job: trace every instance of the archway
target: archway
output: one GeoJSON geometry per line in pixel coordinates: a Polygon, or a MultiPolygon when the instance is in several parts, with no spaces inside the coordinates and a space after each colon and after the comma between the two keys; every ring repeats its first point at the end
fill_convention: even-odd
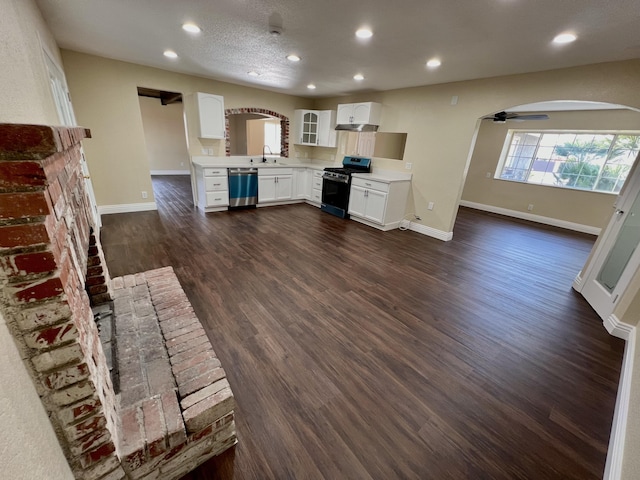
{"type": "Polygon", "coordinates": [[[266,109],[251,107],[247,107],[243,108],[239,108],[225,109],[225,127],[226,131],[225,148],[226,156],[231,156],[231,126],[230,115],[260,115],[264,117],[279,119],[280,121],[281,133],[281,142],[280,157],[289,157],[289,133],[290,125],[289,118],[279,113],[266,109]]]}

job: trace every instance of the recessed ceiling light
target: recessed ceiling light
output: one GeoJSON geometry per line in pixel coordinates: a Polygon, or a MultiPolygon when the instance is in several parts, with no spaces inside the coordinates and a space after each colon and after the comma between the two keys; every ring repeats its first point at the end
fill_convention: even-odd
{"type": "Polygon", "coordinates": [[[197,33],[201,32],[201,28],[195,24],[193,23],[185,23],[182,25],[182,29],[190,33],[197,33]]]}
{"type": "Polygon", "coordinates": [[[435,58],[431,59],[425,65],[430,68],[435,68],[440,66],[441,65],[441,61],[439,59],[435,58]]]}
{"type": "Polygon", "coordinates": [[[168,58],[174,59],[178,57],[177,53],[171,50],[165,50],[163,53],[164,56],[168,58]]]}
{"type": "Polygon", "coordinates": [[[261,75],[257,72],[253,71],[249,71],[248,74],[249,76],[253,76],[256,77],[261,75]]]}
{"type": "Polygon", "coordinates": [[[356,31],[356,36],[364,39],[369,38],[373,35],[372,31],[367,28],[362,28],[356,31]]]}
{"type": "Polygon", "coordinates": [[[307,87],[308,89],[312,90],[316,89],[316,86],[313,84],[308,84],[307,87]]]}
{"type": "Polygon", "coordinates": [[[298,55],[292,54],[291,54],[286,57],[289,61],[296,62],[300,61],[301,59],[298,55]]]}
{"type": "Polygon", "coordinates": [[[364,76],[361,74],[357,74],[355,75],[354,75],[353,79],[359,81],[364,80],[364,76]]]}
{"type": "Polygon", "coordinates": [[[569,33],[564,33],[556,36],[553,40],[554,43],[559,44],[563,44],[570,43],[576,40],[577,38],[575,34],[569,33]]]}

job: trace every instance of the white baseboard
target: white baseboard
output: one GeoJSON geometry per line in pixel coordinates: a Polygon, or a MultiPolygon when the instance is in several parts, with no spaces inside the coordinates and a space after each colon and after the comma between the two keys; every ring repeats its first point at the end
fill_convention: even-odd
{"type": "Polygon", "coordinates": [[[603,324],[606,329],[611,335],[628,341],[632,335],[634,331],[634,327],[626,323],[621,322],[616,316],[612,314],[607,319],[603,320],[603,324]]]}
{"type": "Polygon", "coordinates": [[[190,171],[188,170],[151,170],[150,173],[151,176],[158,175],[190,175],[190,171]]]}
{"type": "Polygon", "coordinates": [[[499,207],[461,200],[459,205],[466,207],[498,214],[530,221],[580,232],[595,235],[600,235],[601,228],[576,223],[533,214],[525,212],[516,211],[499,207]]]}
{"type": "Polygon", "coordinates": [[[425,235],[444,241],[448,241],[452,240],[453,236],[453,232],[447,232],[439,230],[413,222],[407,220],[403,220],[400,224],[400,227],[425,235]]]}
{"type": "Polygon", "coordinates": [[[150,211],[157,210],[157,206],[156,202],[144,202],[146,203],[124,204],[112,205],[108,205],[98,206],[98,211],[101,216],[107,214],[128,213],[133,212],[150,211]]]}
{"type": "Polygon", "coordinates": [[[622,476],[623,459],[625,443],[626,429],[629,411],[634,363],[636,335],[635,327],[631,327],[626,343],[617,395],[615,408],[604,473],[603,480],[620,480],[622,476]]]}

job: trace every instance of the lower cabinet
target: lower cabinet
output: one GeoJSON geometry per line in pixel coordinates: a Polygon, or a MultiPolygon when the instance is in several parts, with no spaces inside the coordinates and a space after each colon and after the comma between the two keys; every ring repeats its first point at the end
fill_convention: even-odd
{"type": "Polygon", "coordinates": [[[289,168],[285,169],[258,169],[258,203],[262,203],[288,201],[292,200],[293,196],[293,170],[289,168]]]}
{"type": "Polygon", "coordinates": [[[363,188],[359,186],[352,186],[350,194],[349,213],[377,223],[383,224],[387,202],[387,193],[380,191],[363,188]]]}
{"type": "Polygon", "coordinates": [[[229,204],[228,179],[228,172],[226,168],[195,167],[198,208],[206,212],[210,212],[222,210],[226,210],[229,204]]]}
{"type": "Polygon", "coordinates": [[[408,180],[386,182],[354,177],[353,177],[350,191],[348,212],[352,219],[382,230],[388,230],[399,227],[404,216],[410,183],[408,180]]]}
{"type": "Polygon", "coordinates": [[[293,170],[293,199],[298,200],[306,200],[310,199],[311,193],[311,170],[306,168],[297,168],[293,170]]]}
{"type": "Polygon", "coordinates": [[[322,200],[323,176],[323,170],[315,170],[315,169],[311,171],[310,179],[311,177],[311,186],[310,203],[315,206],[320,207],[322,200]]]}

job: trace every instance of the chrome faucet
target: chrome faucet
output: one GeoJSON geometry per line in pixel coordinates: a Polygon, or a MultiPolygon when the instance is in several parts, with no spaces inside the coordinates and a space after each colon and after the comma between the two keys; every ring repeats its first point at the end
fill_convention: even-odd
{"type": "Polygon", "coordinates": [[[269,150],[269,154],[273,155],[272,151],[271,151],[269,146],[268,145],[264,145],[263,148],[262,157],[262,161],[263,163],[267,162],[266,156],[265,153],[265,148],[269,150]]]}

